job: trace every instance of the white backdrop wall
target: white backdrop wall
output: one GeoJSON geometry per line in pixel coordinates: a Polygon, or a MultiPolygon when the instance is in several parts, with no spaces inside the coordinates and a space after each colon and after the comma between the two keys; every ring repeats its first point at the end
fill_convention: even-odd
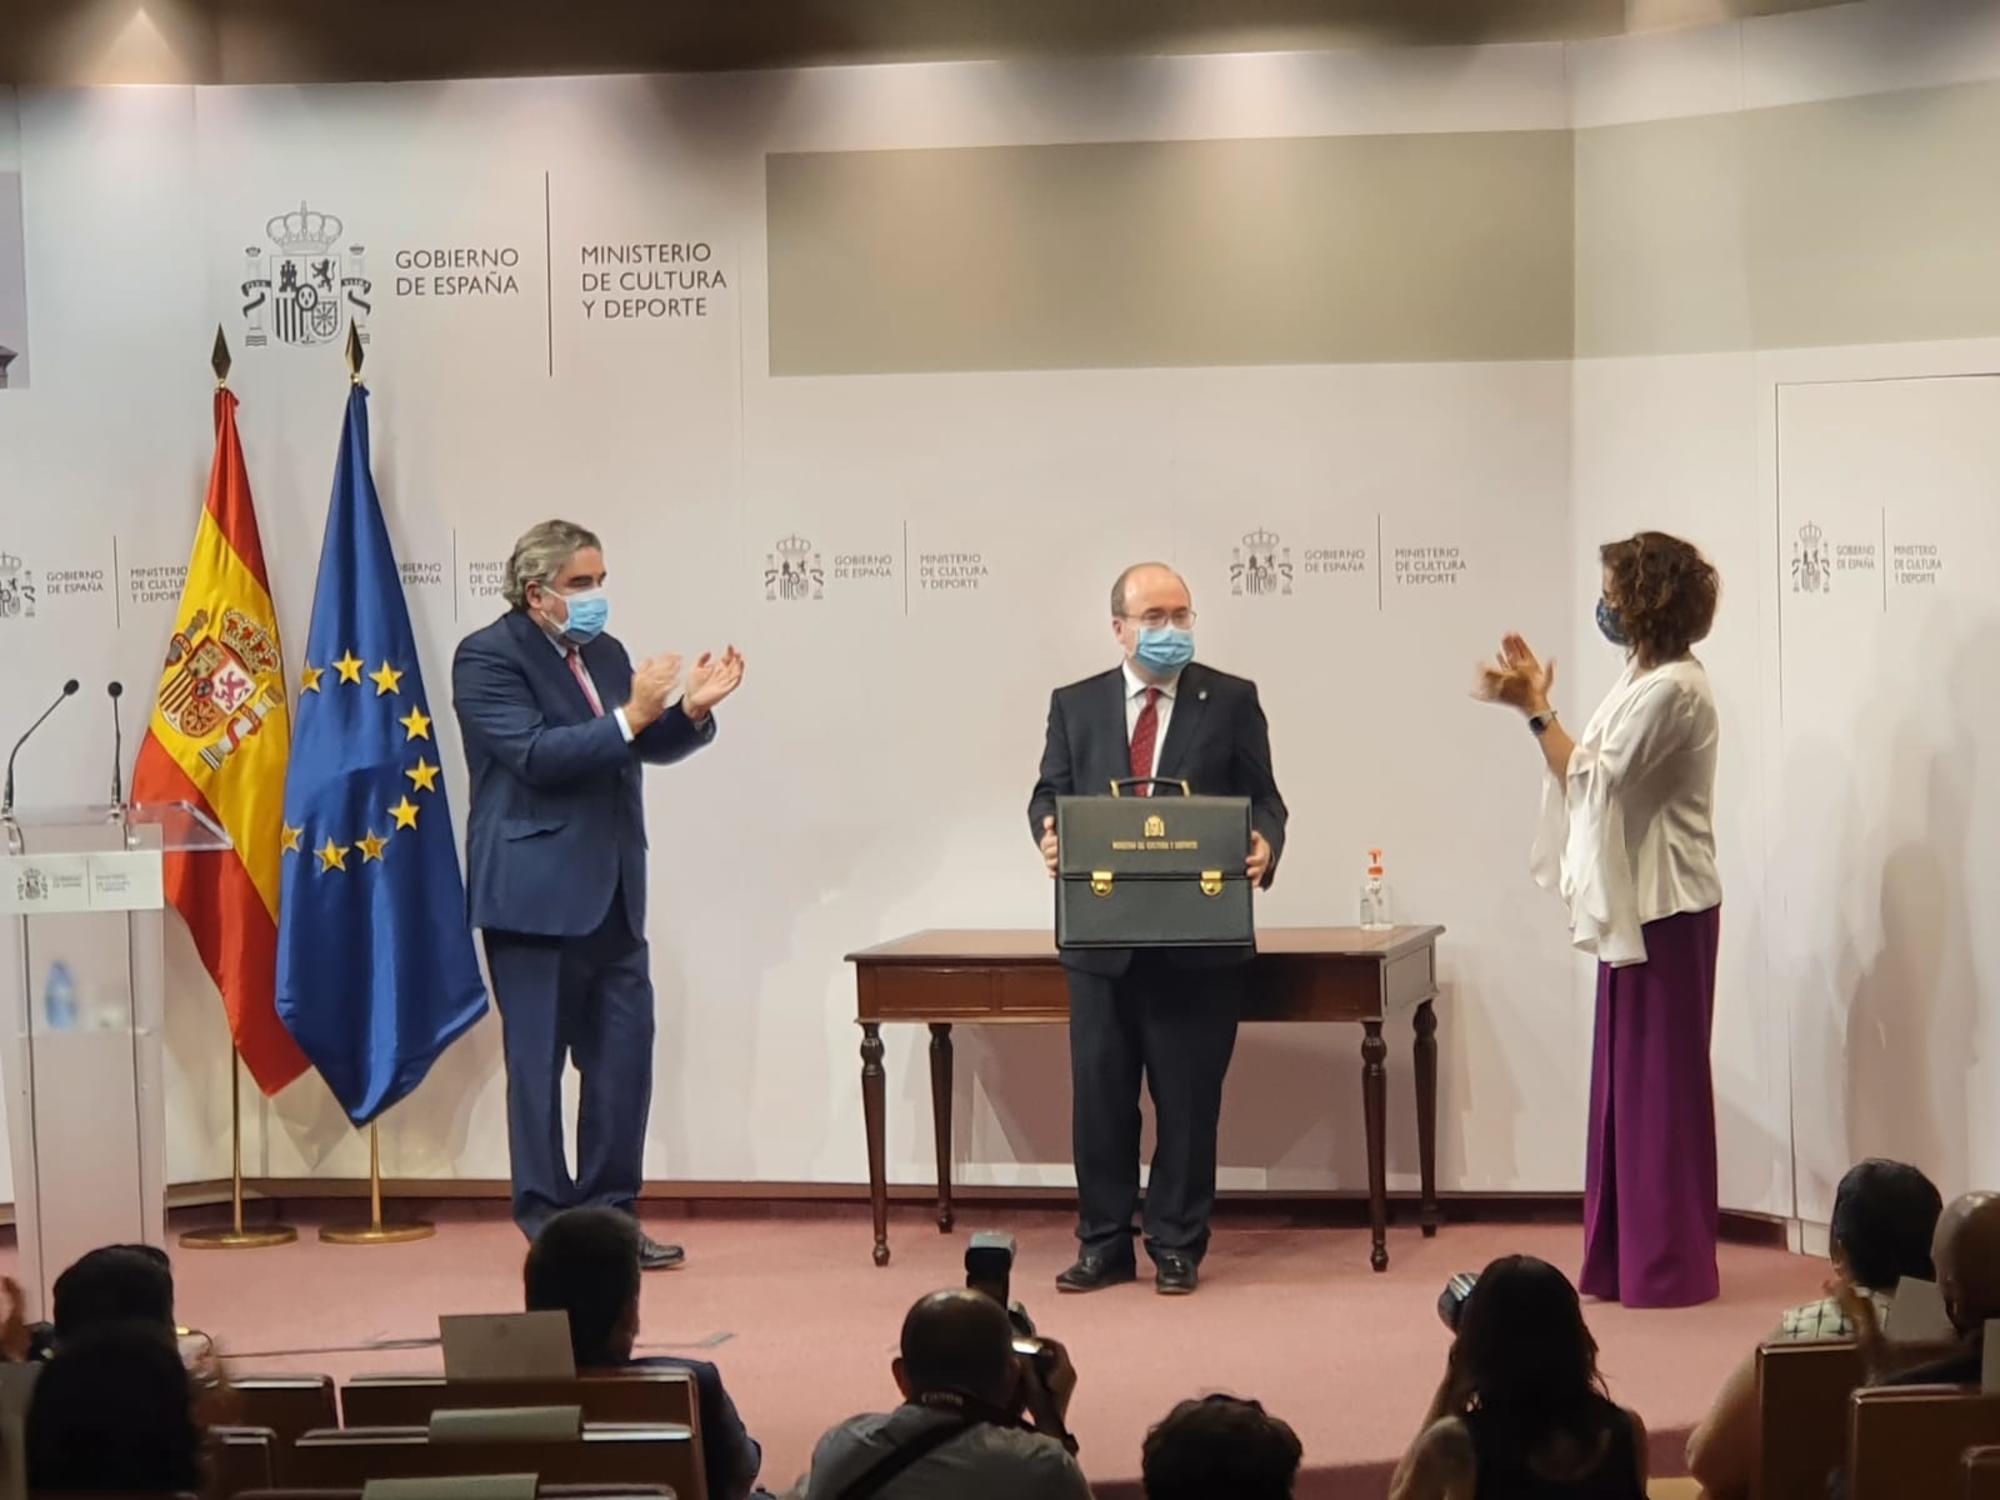
{"type": "MultiPolygon", "coordinates": [[[[1049,687],[1110,662],[1104,587],[1124,561],[1161,554],[1191,578],[1205,659],[1261,680],[1294,829],[1264,923],[1350,921],[1362,851],[1385,846],[1405,917],[1446,922],[1441,1177],[1448,1189],[1561,1190],[1579,1183],[1590,985],[1524,868],[1536,767],[1518,725],[1465,702],[1470,660],[1513,625],[1565,657],[1565,705],[1580,718],[1617,666],[1589,629],[1597,541],[1646,523],[1689,533],[1717,557],[1728,593],[1709,659],[1724,709],[1725,962],[1716,1041],[1726,1203],[1814,1217],[1851,1154],[1903,1149],[1955,1186],[1994,1171],[1983,954],[1968,925],[1981,788],[1976,717],[1946,717],[1983,630],[1974,533],[1934,520],[1992,485],[1977,394],[1926,405],[1778,396],[1801,381],[1977,368],[1991,353],[1976,296],[1945,297],[1964,337],[1885,312],[1875,346],[1772,347],[1801,317],[1771,291],[1789,244],[1754,211],[1760,175],[1805,152],[1781,107],[2000,77],[2000,38],[1940,11],[1954,46],[1883,49],[1862,7],[1584,46],[836,69],[736,77],[25,93],[19,106],[34,387],[0,396],[0,545],[44,580],[34,617],[0,620],[9,699],[32,702],[67,675],[152,681],[209,456],[205,351],[219,321],[236,344],[244,436],[292,661],[302,640],[344,382],[335,345],[250,347],[243,286],[289,212],[338,215],[331,246],[365,302],[379,479],[407,582],[456,813],[465,791],[445,679],[452,642],[497,611],[490,568],[524,524],[560,512],[605,532],[619,632],[637,652],[737,642],[752,670],[712,752],[651,779],[654,970],[662,1014],[648,1174],[677,1180],[858,1181],[864,1170],[848,950],[923,925],[1036,925],[1049,905],[1023,817],[1049,687]],[[1334,358],[1308,363],[772,375],[766,161],[776,153],[1552,131],[1574,137],[1574,358],[1334,358]],[[1806,517],[1851,546],[1867,480],[1926,443],[1934,498],[1908,543],[1959,548],[1928,584],[1897,583],[1894,635],[1841,615],[1879,654],[1869,683],[1791,589],[1793,546],[1806,517]],[[584,283],[589,245],[697,244],[721,278],[698,315],[605,320],[584,283]],[[1290,593],[1232,594],[1231,556],[1254,531],[1274,533],[1297,566],[1290,593]],[[493,263],[479,295],[440,296],[420,253],[460,246],[493,263]],[[766,570],[796,540],[824,574],[819,598],[769,599],[766,570]],[[1456,548],[1452,585],[1400,584],[1405,548],[1456,548]],[[977,588],[931,588],[938,557],[971,555],[977,588]],[[1893,1105],[1911,1088],[1943,1094],[1922,1130],[1893,1105]],[[1313,552],[1358,556],[1359,573],[1308,570],[1313,552]]],[[[1255,1028],[1240,1043],[1223,1123],[1224,1184],[1313,1189],[1362,1181],[1353,1037],[1255,1028]]],[[[957,1136],[962,1181],[1067,1183],[1066,1053],[1058,1033],[962,1037],[957,1136]]],[[[501,1178],[506,1166],[497,1022],[489,1018],[384,1125],[385,1170],[398,1176],[501,1178]]],[[[226,1034],[185,949],[171,1019],[171,1167],[185,1181],[227,1169],[226,1034]]],[[[252,1172],[353,1176],[366,1155],[311,1079],[251,1115],[252,1172]]],[[[86,699],[24,757],[24,797],[80,800],[105,780],[105,739],[86,699]]],[[[891,1038],[891,1176],[929,1175],[922,1047],[891,1038]]],[[[1414,1179],[1402,1047],[1393,1055],[1392,1183],[1414,1179]]],[[[1959,99],[1909,155],[1979,132],[1978,101],[1959,99]]],[[[1249,189],[1214,180],[1184,210],[1222,223],[1249,189]]]]}

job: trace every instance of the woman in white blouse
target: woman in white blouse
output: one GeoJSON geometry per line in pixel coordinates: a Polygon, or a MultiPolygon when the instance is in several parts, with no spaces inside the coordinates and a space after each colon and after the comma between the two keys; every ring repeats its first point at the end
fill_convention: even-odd
{"type": "Polygon", "coordinates": [[[1627,668],[1576,739],[1570,736],[1551,705],[1556,663],[1542,663],[1519,634],[1505,636],[1495,662],[1481,668],[1480,696],[1523,712],[1548,768],[1531,868],[1568,906],[1574,944],[1599,960],[1585,1193],[1585,1257],[1578,1287],[1587,1295],[1644,1307],[1687,1306],[1717,1297],[1717,1150],[1709,1053],[1721,900],[1711,816],[1718,730],[1713,691],[1690,647],[1708,634],[1719,594],[1717,572],[1691,544],[1663,533],[1644,532],[1602,547],[1603,591],[1596,614],[1603,635],[1627,654],[1627,668]]]}

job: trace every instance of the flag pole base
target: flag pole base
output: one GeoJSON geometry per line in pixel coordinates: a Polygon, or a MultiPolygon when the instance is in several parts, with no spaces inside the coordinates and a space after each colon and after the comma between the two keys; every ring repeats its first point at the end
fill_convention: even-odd
{"type": "Polygon", "coordinates": [[[226,1227],[192,1230],[181,1235],[177,1242],[181,1248],[235,1250],[264,1248],[293,1243],[298,1239],[297,1229],[288,1225],[274,1225],[260,1228],[242,1228],[226,1227]]]}
{"type": "Polygon", "coordinates": [[[382,1209],[379,1126],[372,1122],[369,1128],[370,1154],[370,1189],[371,1217],[369,1223],[325,1226],[318,1232],[321,1243],[337,1245],[373,1245],[405,1243],[426,1239],[436,1235],[435,1224],[422,1220],[385,1222],[382,1209]]]}
{"type": "Polygon", "coordinates": [[[354,1225],[328,1225],[320,1229],[318,1237],[322,1243],[337,1245],[375,1245],[413,1242],[433,1237],[436,1232],[435,1225],[426,1221],[415,1220],[386,1223],[374,1223],[354,1225]]]}
{"type": "Polygon", "coordinates": [[[245,1224],[242,1160],[242,1130],[240,1082],[242,1067],[241,1057],[232,1040],[231,1061],[232,1223],[228,1226],[191,1230],[178,1237],[178,1245],[183,1248],[201,1250],[238,1250],[268,1248],[295,1242],[299,1236],[293,1226],[279,1222],[250,1226],[245,1224]]]}

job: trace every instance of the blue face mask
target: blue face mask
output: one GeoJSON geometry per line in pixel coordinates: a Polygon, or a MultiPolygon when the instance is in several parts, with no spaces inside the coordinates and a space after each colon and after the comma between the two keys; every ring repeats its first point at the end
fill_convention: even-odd
{"type": "Polygon", "coordinates": [[[1604,598],[1599,599],[1595,613],[1597,626],[1608,642],[1616,646],[1624,647],[1629,644],[1619,613],[1604,598]]]}
{"type": "Polygon", "coordinates": [[[601,586],[564,596],[567,612],[567,621],[563,631],[564,637],[570,644],[578,646],[587,644],[601,634],[608,621],[609,601],[601,586]]]}
{"type": "Polygon", "coordinates": [[[1194,657],[1194,639],[1191,631],[1174,627],[1141,627],[1134,657],[1140,664],[1157,673],[1169,674],[1184,668],[1194,657]]]}

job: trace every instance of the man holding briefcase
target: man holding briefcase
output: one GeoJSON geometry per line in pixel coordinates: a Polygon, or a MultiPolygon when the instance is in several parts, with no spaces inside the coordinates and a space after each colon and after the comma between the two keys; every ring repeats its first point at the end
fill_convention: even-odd
{"type": "MultiPolygon", "coordinates": [[[[1223,1083],[1234,1044],[1243,981],[1253,949],[1245,947],[1065,948],[1061,955],[1069,983],[1073,1095],[1073,1143],[1080,1200],[1078,1260],[1056,1279],[1061,1292],[1085,1292],[1136,1279],[1132,1221],[1139,1201],[1140,1085],[1143,1076],[1154,1100],[1158,1136],[1144,1208],[1144,1236],[1161,1294],[1194,1292],[1215,1194],[1217,1130],[1223,1083]]],[[[1250,808],[1249,882],[1268,887],[1284,842],[1287,811],[1275,782],[1266,720],[1253,683],[1192,662],[1194,613],[1185,580],[1165,565],[1150,562],[1125,569],[1112,589],[1112,628],[1124,655],[1120,666],[1053,692],[1041,771],[1028,811],[1052,878],[1059,870],[1057,798],[1108,791],[1115,781],[1153,777],[1180,782],[1197,795],[1247,797],[1250,808]]]]}

